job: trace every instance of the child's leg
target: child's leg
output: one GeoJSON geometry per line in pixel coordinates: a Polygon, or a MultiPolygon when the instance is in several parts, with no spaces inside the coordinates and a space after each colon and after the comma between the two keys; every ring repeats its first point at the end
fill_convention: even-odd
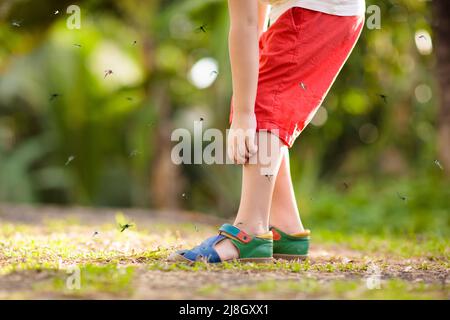
{"type": "Polygon", "coordinates": [[[291,178],[290,169],[289,154],[287,149],[283,151],[282,160],[275,183],[270,212],[270,225],[274,226],[287,233],[296,233],[304,231],[300,218],[291,178]]]}
{"type": "MultiPolygon", "coordinates": [[[[269,156],[270,160],[270,168],[259,161],[255,164],[247,164],[243,166],[243,178],[240,204],[237,216],[233,224],[249,234],[262,234],[269,231],[269,216],[272,196],[275,184],[275,178],[277,174],[284,151],[288,148],[281,143],[278,137],[267,132],[257,132],[258,144],[258,153],[254,157],[258,156],[258,160],[264,155],[269,156]],[[261,143],[264,139],[270,143],[261,143]],[[267,168],[267,172],[263,171],[267,168]]],[[[228,240],[224,240],[216,245],[216,250],[223,261],[239,257],[235,246],[228,240]]]]}

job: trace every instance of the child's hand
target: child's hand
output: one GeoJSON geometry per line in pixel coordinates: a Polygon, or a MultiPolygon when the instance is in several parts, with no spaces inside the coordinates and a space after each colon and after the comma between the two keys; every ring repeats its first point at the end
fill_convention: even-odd
{"type": "Polygon", "coordinates": [[[229,131],[227,141],[227,151],[229,158],[238,164],[243,164],[247,163],[250,157],[256,154],[258,149],[256,143],[256,115],[252,112],[248,114],[233,114],[232,124],[229,131]]]}

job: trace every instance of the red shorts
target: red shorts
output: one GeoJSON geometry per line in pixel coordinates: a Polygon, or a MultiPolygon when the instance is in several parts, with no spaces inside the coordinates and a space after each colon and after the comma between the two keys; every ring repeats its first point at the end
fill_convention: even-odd
{"type": "MultiPolygon", "coordinates": [[[[337,16],[298,7],[294,7],[288,10],[276,20],[262,36],[259,41],[259,75],[255,111],[257,122],[257,130],[266,130],[275,133],[290,148],[298,136],[311,120],[319,107],[351,52],[358,39],[364,24],[364,16],[337,16]]],[[[230,123],[232,119],[233,105],[231,105],[230,123]]]]}

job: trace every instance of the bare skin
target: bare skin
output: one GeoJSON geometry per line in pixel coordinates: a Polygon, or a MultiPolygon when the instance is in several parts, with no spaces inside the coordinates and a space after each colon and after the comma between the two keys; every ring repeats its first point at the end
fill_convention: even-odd
{"type": "Polygon", "coordinates": [[[228,155],[236,164],[245,164],[250,157],[256,154],[257,150],[256,141],[256,118],[254,110],[257,88],[259,63],[258,58],[259,54],[258,39],[258,4],[257,0],[246,1],[238,0],[229,0],[230,27],[229,36],[229,51],[232,75],[233,101],[234,106],[232,124],[230,128],[227,140],[227,149],[228,155]]]}
{"type": "MultiPolygon", "coordinates": [[[[277,161],[281,161],[276,175],[270,179],[264,175],[262,176],[256,167],[249,165],[243,165],[243,178],[241,202],[234,225],[251,234],[261,234],[267,232],[267,224],[266,220],[269,216],[269,225],[277,227],[287,233],[296,233],[304,231],[300,217],[291,178],[289,160],[289,155],[287,147],[280,148],[280,154],[274,155],[275,161],[280,157],[282,158],[277,161]],[[260,201],[270,194],[272,194],[271,201],[260,201]],[[267,208],[269,202],[270,203],[270,210],[267,214],[267,208]],[[257,211],[251,208],[259,208],[257,211]]],[[[234,245],[227,239],[216,245],[216,250],[223,261],[238,258],[238,253],[234,245]]]]}
{"type": "MultiPolygon", "coordinates": [[[[273,193],[276,179],[283,156],[287,149],[276,136],[267,132],[257,132],[258,150],[257,154],[252,157],[247,164],[243,165],[243,176],[240,206],[234,224],[235,225],[249,234],[257,235],[269,232],[269,218],[273,193]],[[265,161],[259,161],[263,155],[269,155],[270,161],[269,165],[265,165],[265,161]],[[252,164],[253,157],[257,157],[258,163],[252,164]],[[274,143],[262,143],[262,138],[274,143]]],[[[222,261],[238,258],[238,253],[236,248],[230,240],[226,239],[217,244],[215,248],[219,255],[222,261]]]]}
{"type": "MultiPolygon", "coordinates": [[[[267,6],[259,4],[257,0],[244,1],[240,0],[229,0],[230,25],[229,42],[233,89],[233,117],[227,141],[227,154],[237,164],[243,165],[243,178],[240,205],[234,225],[250,234],[256,235],[269,232],[269,223],[289,233],[299,232],[303,230],[299,215],[290,175],[289,166],[288,150],[275,135],[265,132],[256,132],[256,117],[254,111],[257,87],[259,63],[258,40],[262,32],[267,6]],[[269,167],[261,160],[264,155],[268,155],[269,167]],[[264,139],[273,143],[263,143],[264,139]]],[[[238,251],[230,240],[226,239],[217,244],[215,248],[222,261],[238,258],[238,251]]]]}
{"type": "MultiPolygon", "coordinates": [[[[231,24],[229,40],[231,65],[233,80],[233,96],[234,112],[228,140],[228,155],[235,163],[243,165],[243,176],[240,206],[234,224],[249,234],[262,234],[269,231],[269,223],[289,233],[304,231],[300,219],[290,174],[288,150],[285,146],[276,147],[270,150],[255,139],[265,134],[271,139],[279,139],[272,134],[260,132],[256,134],[256,119],[254,111],[254,107],[256,96],[258,64],[258,39],[262,32],[267,6],[260,4],[256,1],[229,0],[229,8],[231,24]],[[270,153],[270,174],[262,174],[261,170],[264,166],[260,163],[249,164],[254,157],[270,153]]],[[[216,245],[216,250],[223,261],[238,258],[237,250],[230,240],[224,240],[216,245]]]]}
{"type": "Polygon", "coordinates": [[[298,233],[304,231],[304,229],[300,217],[291,177],[290,170],[289,152],[285,150],[282,156],[282,160],[280,168],[277,175],[272,200],[270,214],[270,225],[278,228],[287,233],[298,233]]]}

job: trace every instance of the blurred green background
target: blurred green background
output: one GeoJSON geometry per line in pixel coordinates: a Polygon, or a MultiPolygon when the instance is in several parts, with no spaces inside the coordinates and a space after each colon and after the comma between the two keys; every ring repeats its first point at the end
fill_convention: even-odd
{"type": "MultiPolygon", "coordinates": [[[[203,118],[204,127],[227,129],[231,84],[227,49],[228,19],[227,2],[222,0],[90,0],[73,2],[64,0],[21,1],[1,0],[0,5],[0,202],[37,203],[53,203],[67,205],[173,208],[192,210],[229,217],[236,213],[240,192],[240,167],[231,165],[193,165],[175,166],[170,160],[171,147],[170,134],[176,128],[193,129],[194,121],[203,118]],[[81,30],[67,28],[67,6],[75,4],[81,8],[81,30]]],[[[445,237],[449,235],[450,184],[449,179],[449,71],[449,41],[444,35],[448,24],[449,8],[445,1],[392,0],[388,1],[367,1],[367,5],[376,4],[381,10],[381,29],[364,29],[360,41],[312,123],[302,134],[291,151],[292,172],[301,213],[306,226],[319,229],[376,233],[430,233],[445,237]]]]}

